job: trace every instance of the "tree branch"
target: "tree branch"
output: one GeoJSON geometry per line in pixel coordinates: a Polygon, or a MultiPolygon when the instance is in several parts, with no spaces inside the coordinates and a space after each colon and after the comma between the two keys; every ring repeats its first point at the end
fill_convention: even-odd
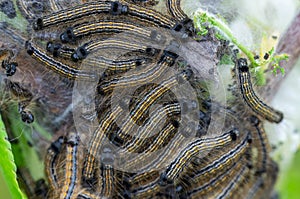
{"type": "Polygon", "coordinates": [[[280,75],[275,78],[272,74],[268,75],[267,80],[267,85],[259,89],[260,95],[267,101],[269,101],[273,99],[279,89],[279,88],[281,84],[288,75],[295,65],[298,59],[299,59],[300,51],[300,11],[296,16],[287,30],[280,40],[277,48],[276,51],[277,54],[287,53],[289,55],[289,59],[281,61],[279,64],[284,67],[285,71],[285,75],[284,76],[280,75]]]}

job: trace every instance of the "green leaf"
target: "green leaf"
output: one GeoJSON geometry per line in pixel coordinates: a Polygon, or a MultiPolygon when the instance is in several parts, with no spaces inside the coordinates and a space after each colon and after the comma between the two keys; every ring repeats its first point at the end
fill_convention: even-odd
{"type": "Polygon", "coordinates": [[[21,199],[26,198],[20,189],[17,181],[16,170],[17,169],[15,164],[14,159],[12,152],[11,145],[8,141],[7,133],[6,133],[4,125],[1,118],[0,116],[0,149],[1,153],[0,158],[0,169],[1,175],[2,175],[10,193],[12,199],[21,199]]]}
{"type": "Polygon", "coordinates": [[[35,148],[28,145],[28,141],[29,142],[33,143],[32,136],[32,127],[38,125],[33,124],[30,126],[26,125],[25,123],[20,121],[20,117],[18,113],[16,112],[17,108],[17,107],[12,106],[8,108],[8,116],[11,124],[15,124],[10,126],[12,133],[13,131],[13,136],[19,137],[18,138],[18,144],[13,144],[12,148],[14,156],[15,156],[16,164],[18,168],[27,168],[33,180],[35,181],[39,179],[44,178],[44,175],[43,160],[39,157],[35,148]]]}
{"type": "Polygon", "coordinates": [[[279,69],[283,76],[285,73],[285,69],[282,67],[279,68],[279,69]]]}
{"type": "Polygon", "coordinates": [[[299,168],[300,162],[300,151],[299,151],[295,154],[294,159],[287,172],[282,173],[280,176],[280,180],[278,184],[277,185],[277,189],[279,190],[280,196],[281,199],[298,199],[299,197],[299,186],[300,172],[299,168]]]}

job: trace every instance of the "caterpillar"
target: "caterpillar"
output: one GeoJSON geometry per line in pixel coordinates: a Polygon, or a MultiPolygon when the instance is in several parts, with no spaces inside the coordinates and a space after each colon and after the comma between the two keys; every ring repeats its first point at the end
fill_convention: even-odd
{"type": "Polygon", "coordinates": [[[266,104],[258,98],[254,91],[252,87],[251,78],[248,65],[247,64],[247,60],[243,58],[237,59],[236,66],[237,75],[239,78],[240,89],[242,94],[243,98],[248,106],[256,113],[260,116],[266,119],[271,122],[279,123],[282,121],[283,117],[283,113],[274,109],[266,104]]]}
{"type": "MultiPolygon", "coordinates": [[[[252,138],[250,132],[246,135],[246,136],[237,143],[234,147],[227,151],[221,150],[225,152],[220,155],[214,157],[214,160],[210,160],[210,157],[209,159],[210,163],[205,165],[200,165],[203,167],[199,168],[196,165],[196,169],[193,168],[193,173],[187,176],[191,179],[194,179],[194,181],[198,181],[200,182],[201,181],[196,179],[199,178],[204,178],[209,177],[209,173],[213,175],[216,171],[221,170],[223,169],[221,168],[226,168],[231,164],[238,161],[246,152],[248,148],[252,141],[252,138]]],[[[214,151],[211,152],[214,153],[214,151]]]]}
{"type": "Polygon", "coordinates": [[[213,178],[208,182],[198,187],[187,193],[190,197],[191,198],[199,198],[199,197],[208,195],[213,198],[225,198],[226,194],[231,193],[232,193],[232,189],[236,188],[239,184],[241,184],[243,179],[245,178],[249,171],[249,170],[248,166],[243,164],[241,160],[240,162],[236,162],[233,166],[227,169],[224,173],[220,174],[213,178]],[[224,188],[220,188],[221,184],[226,186],[224,188]],[[216,188],[217,190],[215,191],[212,190],[216,188]],[[232,180],[231,176],[234,176],[232,180]]]}
{"type": "Polygon", "coordinates": [[[250,121],[252,125],[253,125],[256,131],[257,132],[253,133],[253,139],[256,139],[255,146],[257,151],[256,160],[257,164],[255,167],[257,171],[256,170],[256,174],[260,174],[266,172],[270,159],[269,159],[268,155],[270,151],[270,147],[268,143],[268,139],[266,133],[263,128],[261,121],[255,116],[254,115],[250,117],[250,121]]]}
{"type": "Polygon", "coordinates": [[[166,1],[168,10],[169,10],[173,17],[179,21],[183,21],[187,19],[188,19],[187,15],[184,13],[180,7],[180,0],[168,0],[166,1]]]}
{"type": "Polygon", "coordinates": [[[98,1],[96,2],[91,2],[79,5],[77,5],[73,7],[55,12],[49,15],[39,18],[36,19],[33,23],[33,29],[36,30],[40,30],[47,27],[53,26],[71,21],[87,16],[98,13],[108,13],[111,11],[112,7],[112,2],[108,1],[98,1]]]}
{"type": "Polygon", "coordinates": [[[129,159],[126,163],[125,168],[129,170],[134,170],[135,168],[136,172],[143,173],[148,172],[152,170],[156,170],[161,167],[165,165],[173,155],[172,150],[178,149],[182,144],[185,138],[180,134],[176,134],[175,136],[162,152],[159,154],[153,153],[154,156],[151,156],[152,154],[141,154],[139,156],[135,156],[129,159]]]}
{"type": "Polygon", "coordinates": [[[145,186],[145,185],[149,184],[149,180],[151,182],[158,180],[156,179],[159,179],[159,172],[155,170],[151,170],[153,171],[145,172],[140,172],[130,177],[125,178],[126,183],[130,186],[131,189],[134,189],[141,186],[145,186]]]}
{"type": "Polygon", "coordinates": [[[223,188],[221,193],[218,193],[216,196],[217,199],[226,198],[230,198],[234,197],[234,193],[242,184],[245,181],[249,174],[250,169],[249,168],[247,164],[246,164],[239,170],[238,171],[235,175],[228,175],[230,176],[234,176],[234,178],[233,179],[229,181],[228,185],[223,188]]]}
{"type": "Polygon", "coordinates": [[[247,188],[248,188],[248,192],[246,196],[244,195],[246,194],[242,193],[243,196],[248,199],[257,198],[258,196],[261,198],[265,198],[270,197],[271,190],[274,185],[276,182],[276,180],[278,172],[278,165],[272,160],[270,160],[270,162],[268,165],[266,172],[264,175],[254,175],[252,180],[246,184],[247,188]]]}
{"type": "MultiPolygon", "coordinates": [[[[84,170],[84,176],[86,176],[86,178],[92,178],[92,172],[95,162],[95,157],[100,145],[101,140],[103,139],[103,135],[111,128],[114,121],[116,121],[116,118],[119,117],[121,112],[122,112],[122,108],[118,106],[117,106],[105,116],[100,123],[97,129],[94,133],[91,140],[90,145],[88,152],[88,156],[86,160],[86,164],[84,170]]],[[[166,80],[166,84],[163,84],[158,87],[152,91],[141,101],[140,106],[139,104],[135,110],[137,110],[131,115],[132,119],[140,118],[140,116],[143,112],[145,110],[159,97],[165,92],[168,90],[170,85],[176,84],[176,80],[177,76],[173,76],[170,80],[166,80]],[[151,99],[152,103],[148,101],[151,99]]],[[[130,123],[125,123],[125,127],[121,128],[123,132],[128,132],[125,130],[131,128],[131,127],[127,125],[130,123]]],[[[186,74],[184,71],[182,74],[184,77],[186,74]]],[[[125,139],[125,136],[120,138],[125,139]]]]}
{"type": "Polygon", "coordinates": [[[80,18],[94,14],[109,13],[114,15],[123,14],[127,14],[139,18],[139,20],[152,22],[158,26],[166,28],[170,28],[175,26],[175,22],[168,17],[154,10],[148,8],[144,8],[136,5],[127,3],[123,4],[119,2],[109,1],[99,1],[95,2],[91,2],[80,5],[74,6],[73,8],[62,10],[60,10],[49,15],[41,18],[36,19],[33,24],[33,30],[40,30],[46,27],[53,26],[62,23],[68,22],[80,18]]]}
{"type": "Polygon", "coordinates": [[[119,105],[112,110],[107,112],[104,116],[104,117],[99,124],[92,136],[90,142],[88,149],[88,154],[86,158],[85,157],[85,162],[83,172],[83,176],[85,180],[88,180],[93,179],[94,175],[92,174],[94,174],[93,170],[94,170],[96,164],[96,160],[95,158],[98,151],[106,133],[111,129],[116,118],[122,111],[122,109],[119,105]]]}
{"type": "MultiPolygon", "coordinates": [[[[130,59],[119,60],[115,60],[101,56],[96,56],[98,57],[92,57],[84,61],[84,65],[87,67],[95,67],[92,69],[103,69],[109,71],[107,72],[112,72],[116,73],[121,72],[125,72],[131,69],[134,69],[143,65],[149,62],[150,60],[149,58],[143,57],[138,57],[130,59]]],[[[72,54],[76,51],[75,50],[71,48],[65,47],[58,43],[48,42],[46,47],[47,51],[54,55],[52,56],[55,57],[61,57],[67,59],[71,59],[72,54]]]]}
{"type": "Polygon", "coordinates": [[[161,148],[163,146],[174,136],[179,125],[179,122],[175,121],[173,121],[166,125],[159,133],[159,134],[150,145],[145,151],[144,149],[144,153],[149,153],[154,152],[161,148]]]}
{"type": "Polygon", "coordinates": [[[120,129],[120,131],[118,131],[117,135],[119,139],[124,140],[126,135],[128,133],[132,126],[134,122],[132,121],[138,122],[145,110],[147,110],[155,101],[161,97],[168,91],[175,86],[179,84],[178,83],[177,78],[189,79],[190,75],[190,71],[183,71],[179,74],[173,76],[168,79],[167,79],[162,82],[156,87],[145,95],[145,97],[136,105],[134,110],[130,112],[130,121],[126,122],[125,123],[120,129]],[[122,135],[121,133],[122,130],[122,135]]]}
{"type": "Polygon", "coordinates": [[[232,142],[236,140],[239,133],[237,129],[234,129],[221,135],[214,137],[203,138],[199,138],[189,143],[180,151],[178,155],[161,175],[160,184],[162,185],[166,185],[166,183],[173,182],[174,180],[179,174],[183,169],[183,168],[191,159],[193,157],[201,152],[207,151],[217,147],[221,147],[232,142]]]}
{"type": "Polygon", "coordinates": [[[149,8],[145,8],[140,6],[135,5],[126,3],[125,5],[129,6],[128,7],[128,15],[130,15],[136,17],[140,20],[148,22],[148,21],[152,22],[158,26],[163,28],[167,28],[169,29],[173,28],[176,24],[176,22],[172,19],[162,14],[161,13],[149,8]]]}
{"type": "Polygon", "coordinates": [[[83,59],[84,59],[92,52],[98,51],[104,49],[112,49],[110,48],[124,50],[128,52],[139,52],[149,54],[147,55],[153,56],[158,53],[158,50],[145,45],[143,45],[136,43],[125,41],[124,41],[117,39],[109,39],[105,40],[97,40],[91,41],[77,48],[75,52],[73,53],[71,57],[73,61],[77,61],[83,59]]]}
{"type": "Polygon", "coordinates": [[[101,95],[102,94],[107,93],[115,88],[125,88],[125,87],[137,85],[146,82],[150,82],[157,78],[161,76],[163,72],[165,72],[168,67],[170,64],[168,63],[173,63],[173,58],[172,58],[168,56],[164,56],[159,63],[153,63],[150,65],[144,70],[134,72],[128,75],[123,76],[118,79],[112,80],[109,82],[105,82],[97,88],[101,95]]]}
{"type": "Polygon", "coordinates": [[[25,45],[28,54],[38,61],[46,65],[47,66],[53,71],[63,76],[73,79],[79,77],[85,79],[95,79],[95,74],[82,71],[73,67],[71,67],[60,62],[47,55],[47,54],[36,46],[31,42],[27,41],[25,45]]]}
{"type": "Polygon", "coordinates": [[[104,57],[100,56],[96,56],[98,57],[88,59],[83,63],[86,64],[88,66],[95,66],[104,69],[108,72],[115,73],[121,73],[129,71],[129,70],[138,68],[138,69],[144,66],[151,61],[149,60],[151,59],[144,57],[141,56],[130,59],[114,60],[104,57]]]}
{"type": "Polygon", "coordinates": [[[80,38],[98,33],[111,33],[109,32],[115,33],[119,33],[123,32],[131,35],[132,34],[146,39],[150,39],[153,41],[159,42],[163,42],[164,40],[163,36],[159,34],[158,34],[156,30],[152,30],[148,28],[137,25],[132,23],[119,20],[105,20],[103,21],[92,22],[86,23],[78,24],[72,27],[67,28],[67,30],[60,35],[60,38],[63,43],[73,42],[80,38]]]}
{"type": "Polygon", "coordinates": [[[57,157],[59,154],[62,148],[62,145],[64,141],[63,137],[59,137],[57,140],[52,143],[51,144],[47,151],[45,159],[45,171],[48,181],[49,187],[50,185],[50,190],[54,191],[58,186],[57,183],[58,182],[56,169],[56,165],[57,157]]]}
{"type": "Polygon", "coordinates": [[[69,133],[68,137],[66,141],[65,139],[66,151],[65,172],[63,185],[59,190],[60,195],[60,199],[64,199],[71,198],[74,193],[75,187],[77,185],[78,181],[78,171],[79,173],[78,166],[78,154],[79,136],[74,133],[69,133]]]}
{"type": "MultiPolygon", "coordinates": [[[[175,103],[173,104],[169,104],[165,106],[161,107],[160,107],[154,111],[153,117],[146,122],[142,127],[138,128],[135,134],[134,135],[134,139],[127,144],[124,148],[128,151],[132,152],[141,147],[144,146],[147,139],[152,134],[153,136],[154,130],[158,127],[162,126],[164,124],[161,122],[165,122],[167,120],[166,116],[171,116],[176,115],[180,113],[181,108],[179,103],[175,103]]],[[[168,135],[167,131],[162,135],[166,136],[168,135]]],[[[171,128],[174,126],[172,125],[166,129],[171,128]]],[[[154,142],[157,143],[162,143],[160,142],[154,142]]],[[[154,139],[157,140],[158,138],[154,139]]]]}
{"type": "Polygon", "coordinates": [[[131,191],[131,196],[134,198],[139,198],[154,197],[156,194],[160,189],[160,185],[155,181],[147,185],[143,186],[140,187],[131,191]]]}

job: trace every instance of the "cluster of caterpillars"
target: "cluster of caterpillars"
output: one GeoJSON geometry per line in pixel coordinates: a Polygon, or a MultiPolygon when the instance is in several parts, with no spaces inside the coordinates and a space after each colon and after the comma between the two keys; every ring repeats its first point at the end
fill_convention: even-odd
{"type": "MultiPolygon", "coordinates": [[[[81,198],[85,199],[106,198],[256,198],[266,198],[270,196],[276,178],[277,166],[269,156],[269,143],[262,125],[262,120],[279,123],[283,119],[283,114],[262,102],[253,91],[249,69],[246,59],[236,59],[235,72],[245,110],[242,118],[237,116],[238,112],[225,107],[219,107],[219,117],[226,116],[224,128],[217,132],[209,133],[207,131],[210,121],[211,103],[216,103],[207,98],[194,101],[187,97],[178,99],[174,91],[180,90],[182,84],[197,85],[198,78],[193,75],[193,68],[187,65],[177,66],[181,55],[169,49],[174,49],[174,41],[169,40],[167,34],[159,30],[164,29],[178,41],[196,36],[192,21],[181,9],[179,0],[166,0],[167,15],[150,8],[157,3],[153,0],[123,0],[117,1],[103,0],[83,2],[65,9],[59,1],[49,0],[48,4],[52,11],[45,15],[31,16],[30,10],[23,9],[26,16],[31,19],[34,34],[54,32],[55,37],[44,41],[36,38],[26,41],[25,49],[30,56],[44,66],[62,76],[76,81],[97,80],[95,104],[98,125],[93,132],[79,132],[72,130],[52,143],[47,152],[45,160],[45,169],[48,182],[48,198],[81,198]],[[186,113],[196,111],[196,124],[186,123],[184,119],[186,113]],[[120,167],[120,161],[127,154],[135,154],[133,158],[120,167]],[[125,96],[121,93],[131,89],[136,90],[132,96],[125,96]],[[115,96],[120,96],[116,104],[110,104],[115,96]],[[80,138],[82,134],[88,137],[84,140],[80,138]],[[118,53],[121,55],[117,59],[113,56],[118,53]],[[150,156],[160,151],[159,155],[150,156]],[[116,90],[122,94],[115,95],[116,90]],[[126,110],[129,114],[124,117],[126,110]],[[96,66],[96,70],[90,69],[96,66]]],[[[26,7],[25,1],[18,1],[19,8],[26,7]]],[[[5,68],[11,68],[12,64],[7,62],[3,64],[5,68]]]]}

